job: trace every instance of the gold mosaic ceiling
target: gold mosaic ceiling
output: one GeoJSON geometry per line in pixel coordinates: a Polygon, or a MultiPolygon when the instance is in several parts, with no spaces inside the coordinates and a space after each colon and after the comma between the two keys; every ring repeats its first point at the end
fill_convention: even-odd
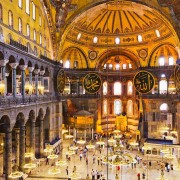
{"type": "Polygon", "coordinates": [[[164,39],[170,37],[172,33],[167,23],[157,11],[143,5],[128,1],[122,1],[118,2],[111,2],[98,5],[94,7],[79,15],[76,19],[71,25],[70,30],[67,36],[67,40],[82,44],[87,44],[93,43],[94,36],[98,36],[98,40],[95,46],[101,46],[109,44],[110,45],[114,45],[115,37],[120,37],[121,44],[125,45],[129,45],[129,44],[133,45],[139,43],[137,36],[141,35],[144,43],[151,41],[157,41],[160,39],[164,39]],[[158,30],[160,34],[160,37],[157,37],[155,30],[158,30]],[[78,34],[82,34],[78,40],[78,34]]]}

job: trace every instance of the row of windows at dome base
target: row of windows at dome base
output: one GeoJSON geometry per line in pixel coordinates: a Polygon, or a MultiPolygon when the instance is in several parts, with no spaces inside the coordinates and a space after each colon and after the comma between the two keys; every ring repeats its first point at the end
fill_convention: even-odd
{"type": "MultiPolygon", "coordinates": [[[[119,99],[114,100],[114,101],[113,105],[109,105],[108,107],[108,100],[104,99],[106,100],[103,100],[103,113],[104,115],[111,114],[119,115],[123,113],[124,111],[122,103],[123,102],[119,99]]],[[[128,116],[133,116],[135,112],[135,109],[138,107],[135,107],[135,103],[131,100],[128,100],[126,106],[127,117],[128,116]]],[[[166,103],[162,103],[159,108],[160,111],[168,111],[169,109],[168,104],[166,103]]]]}
{"type": "MultiPolygon", "coordinates": [[[[137,41],[139,42],[143,42],[143,38],[142,35],[138,35],[137,37],[137,41]]],[[[116,37],[114,41],[116,45],[117,44],[120,44],[121,40],[119,37],[116,37]]],[[[98,43],[98,38],[96,35],[93,39],[93,43],[96,43],[94,44],[98,43]]],[[[156,36],[159,37],[161,36],[159,30],[155,30],[156,36]]],[[[77,38],[77,40],[81,40],[80,39],[82,35],[81,33],[78,33],[77,38]]]]}
{"type": "Polygon", "coordinates": [[[104,64],[103,69],[108,69],[112,70],[116,69],[114,70],[127,69],[132,69],[132,64],[128,63],[130,64],[122,64],[122,68],[120,64],[114,64],[116,65],[110,64],[104,64]]]}

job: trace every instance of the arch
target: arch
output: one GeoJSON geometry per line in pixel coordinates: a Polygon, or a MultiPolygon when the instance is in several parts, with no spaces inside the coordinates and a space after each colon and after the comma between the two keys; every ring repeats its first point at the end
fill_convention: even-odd
{"type": "Polygon", "coordinates": [[[169,107],[167,103],[162,103],[160,106],[160,111],[168,111],[169,109],[169,107]]]}
{"type": "Polygon", "coordinates": [[[9,26],[13,28],[13,14],[11,10],[9,10],[8,15],[8,22],[9,26]]]}
{"type": "Polygon", "coordinates": [[[30,110],[29,114],[29,118],[31,121],[35,121],[36,120],[35,115],[35,111],[34,110],[30,110]]]}
{"type": "Polygon", "coordinates": [[[10,119],[8,115],[3,115],[0,120],[0,133],[5,133],[7,129],[7,127],[10,127],[10,119]]]}
{"type": "Polygon", "coordinates": [[[36,68],[34,69],[39,69],[39,65],[37,64],[36,63],[34,67],[36,68]]]}
{"type": "Polygon", "coordinates": [[[40,108],[38,112],[38,117],[43,118],[44,114],[43,108],[40,108]]]}
{"type": "Polygon", "coordinates": [[[30,61],[28,61],[28,67],[32,67],[32,62],[30,61]]]}
{"type": "Polygon", "coordinates": [[[40,68],[41,71],[44,71],[44,67],[42,65],[40,68]]]}
{"type": "MultiPolygon", "coordinates": [[[[172,57],[170,56],[174,57],[174,62],[177,59],[178,55],[174,45],[170,43],[164,43],[157,45],[151,52],[149,58],[148,66],[154,66],[158,64],[158,61],[160,57],[172,57]],[[167,51],[163,51],[164,48],[167,51]]],[[[167,64],[169,63],[166,63],[168,60],[169,59],[165,60],[165,64],[166,62],[165,66],[167,64]]]]}
{"type": "Polygon", "coordinates": [[[134,62],[136,68],[140,67],[141,66],[140,63],[139,58],[132,52],[126,49],[120,48],[115,48],[117,49],[112,49],[105,51],[100,55],[96,65],[96,68],[101,68],[101,66],[103,63],[104,62],[108,60],[108,58],[112,57],[113,56],[121,55],[125,56],[130,59],[130,60],[134,62]]]}
{"type": "Polygon", "coordinates": [[[9,63],[15,63],[16,61],[15,57],[12,55],[10,55],[9,59],[9,63]]]}
{"type": "Polygon", "coordinates": [[[61,58],[63,61],[64,63],[67,59],[68,60],[71,62],[70,67],[71,68],[76,68],[78,67],[74,67],[74,62],[77,61],[78,61],[78,65],[79,67],[77,68],[87,68],[89,67],[87,59],[85,54],[82,49],[72,46],[70,47],[69,47],[64,50],[63,51],[61,58]]]}
{"type": "Polygon", "coordinates": [[[20,125],[25,125],[25,117],[23,113],[24,112],[19,112],[16,117],[16,123],[15,126],[16,124],[19,128],[20,125]]]}
{"type": "Polygon", "coordinates": [[[25,65],[25,63],[24,59],[21,58],[19,62],[19,65],[25,65]]]}
{"type": "Polygon", "coordinates": [[[44,77],[49,77],[50,76],[50,72],[47,66],[45,69],[45,72],[44,77]]]}
{"type": "Polygon", "coordinates": [[[116,115],[120,115],[122,112],[122,101],[120,99],[116,99],[115,101],[114,99],[114,114],[116,115]]]}
{"type": "Polygon", "coordinates": [[[0,60],[4,60],[4,55],[0,50],[0,60]]]}

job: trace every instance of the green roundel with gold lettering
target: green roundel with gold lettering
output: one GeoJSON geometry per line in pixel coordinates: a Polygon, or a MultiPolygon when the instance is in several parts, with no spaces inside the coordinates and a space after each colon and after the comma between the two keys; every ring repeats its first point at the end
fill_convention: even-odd
{"type": "Polygon", "coordinates": [[[65,83],[66,77],[64,70],[60,69],[62,70],[59,70],[57,77],[57,87],[58,93],[63,93],[65,87],[65,83]]]}
{"type": "Polygon", "coordinates": [[[180,65],[176,65],[174,69],[174,75],[176,90],[177,94],[180,94],[180,65]]]}
{"type": "Polygon", "coordinates": [[[151,91],[154,86],[155,82],[153,75],[150,72],[146,71],[140,71],[134,76],[133,83],[135,87],[138,92],[144,94],[142,93],[147,93],[151,91]]]}
{"type": "Polygon", "coordinates": [[[94,94],[94,93],[98,92],[101,87],[101,79],[99,75],[95,73],[89,73],[84,77],[83,81],[83,85],[86,92],[90,94],[94,94]]]}

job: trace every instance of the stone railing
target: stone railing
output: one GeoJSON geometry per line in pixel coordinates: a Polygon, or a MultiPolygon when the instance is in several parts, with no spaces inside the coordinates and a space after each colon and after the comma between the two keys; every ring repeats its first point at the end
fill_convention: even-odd
{"type": "Polygon", "coordinates": [[[98,94],[64,94],[63,97],[61,97],[62,100],[68,98],[100,98],[100,95],[98,94]]]}
{"type": "Polygon", "coordinates": [[[54,96],[40,95],[42,96],[27,96],[23,98],[22,96],[13,97],[13,96],[0,97],[0,108],[4,108],[22,105],[25,105],[37,103],[41,103],[45,102],[54,101],[58,99],[54,96]]]}

